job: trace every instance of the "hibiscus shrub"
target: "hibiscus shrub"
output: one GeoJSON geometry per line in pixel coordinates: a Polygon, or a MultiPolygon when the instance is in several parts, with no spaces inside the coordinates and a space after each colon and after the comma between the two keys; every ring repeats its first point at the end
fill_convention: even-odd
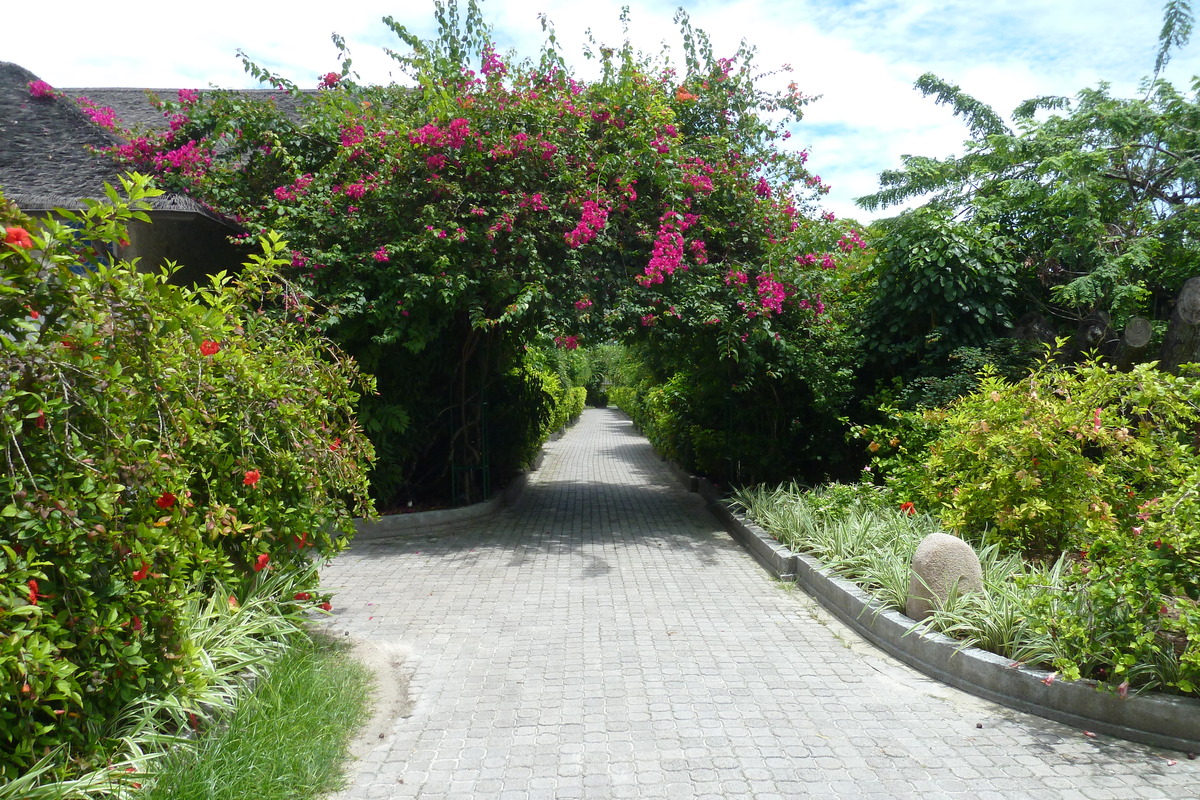
{"type": "MultiPolygon", "coordinates": [[[[130,219],[145,219],[145,200],[155,193],[136,175],[125,184],[128,201],[110,190],[110,202],[36,223],[5,204],[0,211],[7,236],[0,248],[0,521],[0,779],[12,779],[56,746],[65,746],[60,763],[81,769],[104,762],[108,724],[135,698],[169,692],[186,701],[195,662],[204,657],[182,633],[181,614],[186,598],[221,587],[237,596],[271,572],[306,569],[312,556],[333,554],[351,529],[351,513],[369,511],[363,467],[372,452],[350,414],[358,391],[370,388],[347,358],[294,320],[304,304],[274,277],[284,243],[266,237],[262,254],[249,259],[236,283],[220,274],[204,289],[170,285],[167,270],[148,275],[108,255],[130,219]]],[[[314,586],[309,603],[322,600],[314,586]]]]}

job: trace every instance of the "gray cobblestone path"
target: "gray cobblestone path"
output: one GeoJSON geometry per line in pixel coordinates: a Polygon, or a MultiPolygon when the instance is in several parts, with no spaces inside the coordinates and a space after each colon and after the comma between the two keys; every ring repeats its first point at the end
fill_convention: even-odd
{"type": "Polygon", "coordinates": [[[552,798],[997,798],[1200,798],[1200,760],[1083,732],[994,705],[937,684],[875,651],[823,612],[813,601],[776,583],[716,525],[697,497],[677,487],[665,466],[619,411],[591,410],[555,444],[516,507],[468,529],[355,545],[325,570],[325,582],[336,590],[333,630],[400,649],[411,677],[412,715],[396,721],[357,764],[345,798],[548,800],[552,798]]]}

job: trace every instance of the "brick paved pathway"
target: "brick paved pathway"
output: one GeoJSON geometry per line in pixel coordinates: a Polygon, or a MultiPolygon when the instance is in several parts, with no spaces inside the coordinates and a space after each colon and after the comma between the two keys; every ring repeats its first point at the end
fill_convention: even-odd
{"type": "Polygon", "coordinates": [[[336,589],[334,630],[398,649],[411,676],[412,712],[370,745],[343,797],[532,800],[556,798],[1004,798],[1200,798],[1200,760],[1104,737],[1089,740],[1078,730],[1002,708],[932,682],[867,646],[802,594],[778,585],[718,527],[696,496],[680,489],[645,441],[617,411],[593,410],[548,451],[516,508],[460,531],[355,545],[326,570],[325,581],[336,589]]]}

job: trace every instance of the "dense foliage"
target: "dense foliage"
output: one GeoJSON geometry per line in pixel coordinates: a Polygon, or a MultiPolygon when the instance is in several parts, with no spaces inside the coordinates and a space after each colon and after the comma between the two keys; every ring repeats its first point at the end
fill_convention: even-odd
{"type": "MultiPolygon", "coordinates": [[[[664,356],[653,365],[659,383],[672,379],[674,363],[689,363],[707,413],[728,394],[802,392],[794,403],[746,410],[772,414],[777,435],[797,416],[835,406],[841,396],[835,268],[863,243],[857,233],[817,213],[816,201],[827,188],[805,165],[806,153],[781,147],[808,100],[794,86],[777,95],[759,89],[749,46],[721,59],[681,11],[684,63],[677,69],[624,47],[596,47],[600,78],[580,82],[557,50],[552,28],[536,60],[497,53],[474,0],[461,15],[458,2],[436,3],[439,37],[425,42],[386,19],[409,52],[393,54],[414,85],[370,86],[356,84],[347,54],[340,72],[327,74],[314,94],[247,62],[247,69],[290,99],[286,105],[236,92],[186,92],[161,102],[171,130],[136,136],[116,154],[233,215],[251,230],[281,230],[293,249],[291,275],[324,305],[320,324],[378,378],[380,396],[366,399],[360,411],[381,458],[372,482],[383,500],[447,491],[451,472],[465,477],[451,492],[467,498],[479,494],[470,466],[487,463],[496,479],[520,465],[490,443],[487,407],[531,391],[519,385],[524,348],[544,331],[564,350],[623,337],[664,356]],[[783,373],[793,382],[770,386],[783,373]]],[[[508,423],[536,432],[541,420],[509,411],[508,423]]]]}
{"type": "Polygon", "coordinates": [[[961,535],[1037,561],[1066,560],[1060,584],[1041,592],[1029,613],[1057,644],[1054,667],[1068,676],[1110,677],[1144,683],[1149,678],[1190,693],[1200,687],[1200,507],[1197,498],[1200,474],[1197,438],[1200,433],[1200,386],[1194,366],[1177,376],[1142,364],[1125,374],[1095,361],[1072,367],[1046,362],[1026,378],[1010,382],[985,369],[977,390],[939,409],[895,414],[895,427],[872,430],[869,447],[895,495],[938,516],[944,525],[961,535]]]}
{"type": "MultiPolygon", "coordinates": [[[[126,184],[127,200],[112,191],[108,202],[35,223],[6,205],[1,212],[7,240],[0,248],[0,441],[3,452],[0,501],[0,776],[10,779],[53,748],[66,746],[60,762],[78,771],[104,762],[110,722],[141,697],[170,694],[184,706],[205,687],[195,684],[207,655],[191,636],[187,609],[218,586],[232,604],[272,575],[311,575],[310,558],[338,551],[352,513],[369,511],[364,465],[372,450],[351,416],[359,391],[371,389],[345,355],[292,319],[304,300],[276,277],[284,245],[272,235],[246,264],[237,284],[218,274],[207,288],[187,289],[167,283],[167,272],[143,273],[109,255],[131,219],[142,219],[151,190],[137,176],[126,184]]],[[[280,602],[312,608],[322,600],[311,583],[280,602]]]]}

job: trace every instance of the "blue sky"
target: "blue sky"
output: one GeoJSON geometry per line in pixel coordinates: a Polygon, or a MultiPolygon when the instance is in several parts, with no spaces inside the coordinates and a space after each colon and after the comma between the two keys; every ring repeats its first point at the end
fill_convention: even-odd
{"type": "MultiPolygon", "coordinates": [[[[743,38],[758,49],[757,64],[764,72],[790,63],[794,72],[774,78],[782,84],[794,79],[805,94],[820,95],[791,141],[811,151],[810,165],[833,187],[825,206],[840,216],[871,217],[853,205],[853,198],[874,190],[879,171],[897,166],[901,153],[942,156],[958,151],[967,132],[960,122],[912,88],[921,73],[932,71],[1005,113],[1029,97],[1048,94],[1069,95],[1107,80],[1118,94],[1133,94],[1153,67],[1163,4],[1154,0],[707,0],[685,4],[695,27],[708,32],[718,55],[732,55],[743,38]]],[[[292,0],[208,0],[200,6],[134,0],[118,5],[59,0],[48,20],[45,4],[19,3],[2,14],[6,35],[0,59],[15,61],[57,87],[120,86],[193,88],[253,86],[235,54],[241,48],[257,62],[307,86],[337,65],[330,34],[344,35],[364,81],[401,80],[382,48],[401,46],[380,19],[389,14],[416,33],[433,33],[433,0],[347,0],[310,6],[306,13],[292,0]]],[[[483,0],[483,12],[502,48],[533,55],[544,39],[537,15],[544,12],[555,25],[562,53],[587,77],[581,46],[588,28],[599,42],[621,43],[620,6],[630,5],[630,37],[640,50],[657,53],[665,44],[678,50],[679,39],[672,18],[680,3],[617,0],[483,0]]],[[[1183,87],[1200,71],[1200,37],[1172,60],[1165,76],[1183,87]]]]}

